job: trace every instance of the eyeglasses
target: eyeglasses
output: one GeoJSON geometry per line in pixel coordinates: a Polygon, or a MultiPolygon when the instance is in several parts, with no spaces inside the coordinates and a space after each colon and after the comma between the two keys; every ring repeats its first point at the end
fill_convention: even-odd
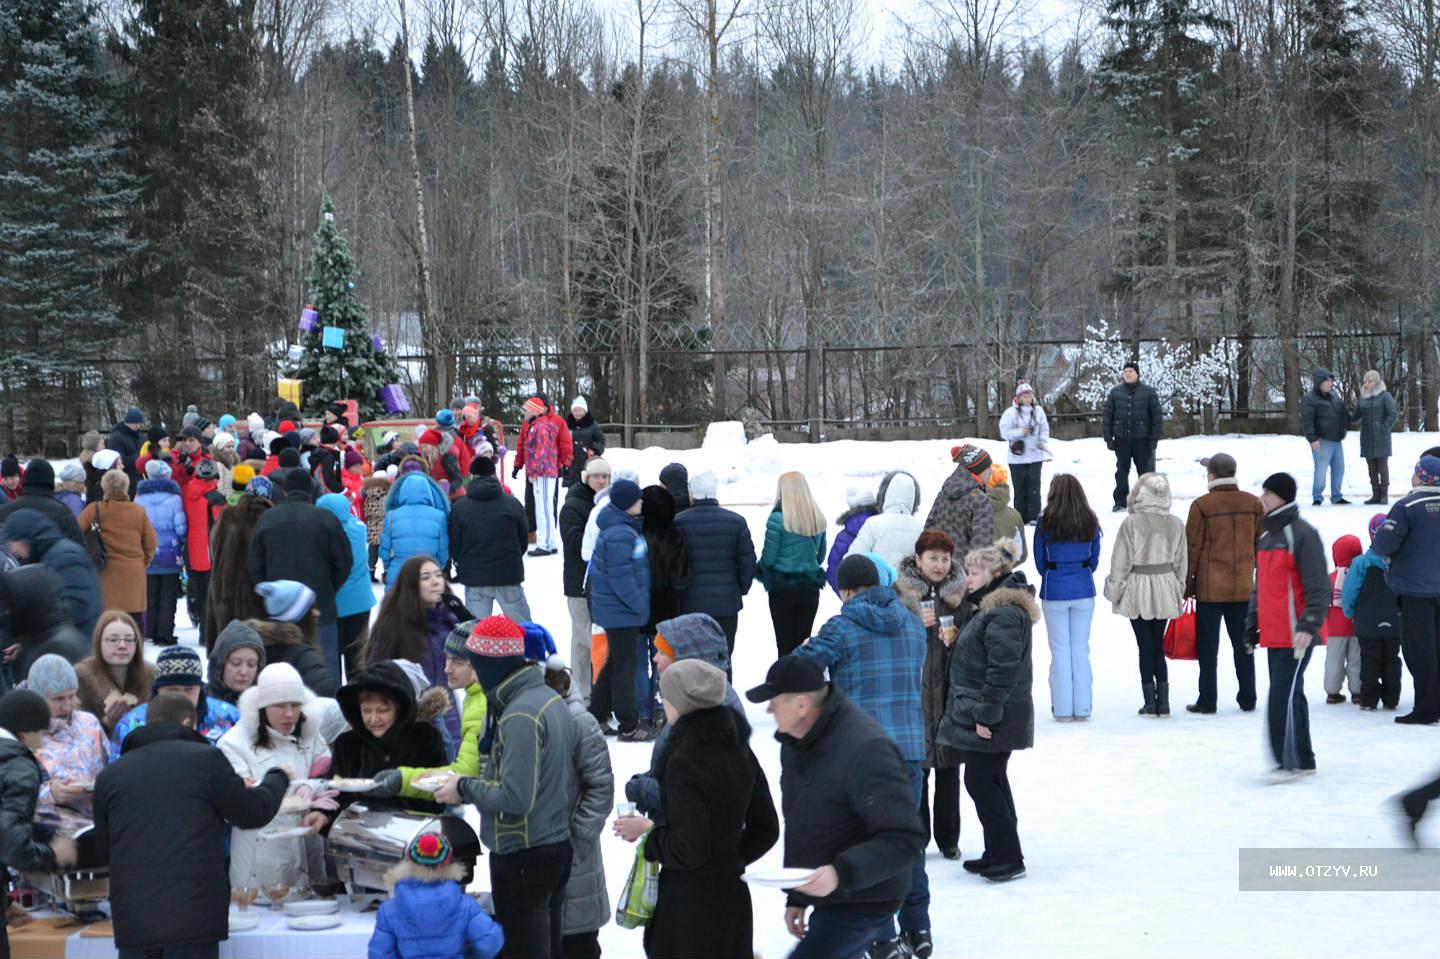
{"type": "Polygon", "coordinates": [[[111,636],[101,638],[103,643],[110,646],[130,646],[137,645],[137,640],[132,636],[123,636],[119,637],[111,636]]]}

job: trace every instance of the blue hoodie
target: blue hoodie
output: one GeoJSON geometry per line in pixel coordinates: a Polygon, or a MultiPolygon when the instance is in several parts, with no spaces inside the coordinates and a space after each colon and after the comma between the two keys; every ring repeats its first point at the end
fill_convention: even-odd
{"type": "Polygon", "coordinates": [[[380,906],[368,950],[369,959],[493,959],[505,943],[502,928],[485,913],[474,899],[463,892],[459,884],[443,874],[445,870],[428,870],[412,866],[407,862],[396,868],[402,875],[407,870],[417,873],[415,877],[401,878],[395,886],[393,897],[380,906]],[[432,874],[420,879],[419,873],[432,874]]]}
{"type": "Polygon", "coordinates": [[[352,551],[352,561],[349,576],[336,592],[337,617],[344,617],[368,611],[376,604],[369,577],[367,535],[366,526],[354,514],[349,500],[342,494],[330,493],[317,498],[315,505],[333,514],[342,526],[352,551]]]}
{"type": "Polygon", "coordinates": [[[650,569],[647,546],[640,519],[607,503],[596,520],[599,533],[589,567],[592,621],[603,628],[644,627],[650,620],[650,569]]]}
{"type": "Polygon", "coordinates": [[[387,497],[379,547],[380,557],[386,567],[386,591],[396,580],[395,574],[406,560],[414,556],[427,555],[434,557],[443,569],[449,562],[448,512],[450,506],[445,495],[429,476],[413,471],[398,478],[387,497]]]}

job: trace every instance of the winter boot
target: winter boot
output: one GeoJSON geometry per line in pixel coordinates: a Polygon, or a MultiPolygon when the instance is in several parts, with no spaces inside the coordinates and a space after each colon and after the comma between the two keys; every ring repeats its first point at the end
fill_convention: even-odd
{"type": "Polygon", "coordinates": [[[1379,489],[1378,485],[1372,483],[1372,492],[1371,497],[1363,502],[1367,505],[1373,505],[1381,502],[1379,489]]]}
{"type": "Polygon", "coordinates": [[[1170,716],[1169,693],[1169,682],[1158,682],[1156,693],[1157,716],[1170,716]]]}
{"type": "Polygon", "coordinates": [[[1142,690],[1144,698],[1144,704],[1138,711],[1139,716],[1153,717],[1157,716],[1156,684],[1148,682],[1142,682],[1142,690]]]}
{"type": "Polygon", "coordinates": [[[1380,504],[1388,504],[1389,500],[1388,488],[1388,484],[1381,484],[1378,489],[1378,498],[1377,502],[1380,504]]]}

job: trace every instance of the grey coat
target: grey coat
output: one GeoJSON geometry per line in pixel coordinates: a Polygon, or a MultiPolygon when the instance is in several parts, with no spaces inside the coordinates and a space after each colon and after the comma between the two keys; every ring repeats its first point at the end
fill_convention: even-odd
{"type": "Polygon", "coordinates": [[[962,556],[970,550],[993,545],[995,534],[994,511],[982,485],[968,471],[965,466],[960,465],[945,481],[921,529],[940,529],[954,540],[957,555],[962,556]]]}
{"type": "Polygon", "coordinates": [[[1351,417],[1351,422],[1359,424],[1361,457],[1366,458],[1386,458],[1392,456],[1392,443],[1391,434],[1398,417],[1397,406],[1392,396],[1382,384],[1378,392],[1368,395],[1362,395],[1351,417]]]}
{"type": "Polygon", "coordinates": [[[614,778],[605,738],[598,722],[579,698],[571,698],[566,703],[576,729],[571,778],[568,793],[571,812],[570,839],[573,849],[572,868],[565,892],[563,935],[594,932],[610,921],[611,907],[607,889],[600,840],[614,797],[614,778]]]}

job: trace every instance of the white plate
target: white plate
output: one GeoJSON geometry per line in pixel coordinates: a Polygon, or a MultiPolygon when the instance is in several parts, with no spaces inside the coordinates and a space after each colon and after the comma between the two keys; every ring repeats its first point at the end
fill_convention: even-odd
{"type": "Polygon", "coordinates": [[[429,793],[433,793],[443,786],[447,782],[449,778],[448,774],[418,777],[411,782],[413,788],[429,793]]]}
{"type": "Polygon", "coordinates": [[[260,917],[252,912],[238,913],[232,912],[229,916],[228,928],[231,933],[247,931],[257,928],[260,923],[260,917]]]}
{"type": "Polygon", "coordinates": [[[287,919],[287,926],[292,929],[303,931],[316,931],[334,928],[342,925],[343,919],[337,915],[311,915],[309,916],[295,916],[287,919]]]}
{"type": "Polygon", "coordinates": [[[325,900],[306,900],[286,902],[283,907],[284,913],[288,916],[308,916],[329,915],[338,913],[341,904],[336,900],[325,900]]]}
{"type": "Polygon", "coordinates": [[[296,795],[283,798],[279,812],[288,814],[303,813],[308,811],[311,803],[310,798],[296,795]]]}
{"type": "Polygon", "coordinates": [[[343,779],[333,779],[329,781],[330,788],[345,793],[356,793],[365,792],[373,788],[377,785],[374,779],[343,779]]]}
{"type": "Polygon", "coordinates": [[[756,872],[747,872],[741,877],[746,883],[767,887],[783,889],[790,889],[803,884],[815,870],[799,867],[787,867],[783,868],[766,869],[756,872]]]}
{"type": "Polygon", "coordinates": [[[257,839],[268,841],[303,837],[310,834],[311,830],[307,827],[294,827],[282,829],[263,829],[257,835],[257,839]]]}

